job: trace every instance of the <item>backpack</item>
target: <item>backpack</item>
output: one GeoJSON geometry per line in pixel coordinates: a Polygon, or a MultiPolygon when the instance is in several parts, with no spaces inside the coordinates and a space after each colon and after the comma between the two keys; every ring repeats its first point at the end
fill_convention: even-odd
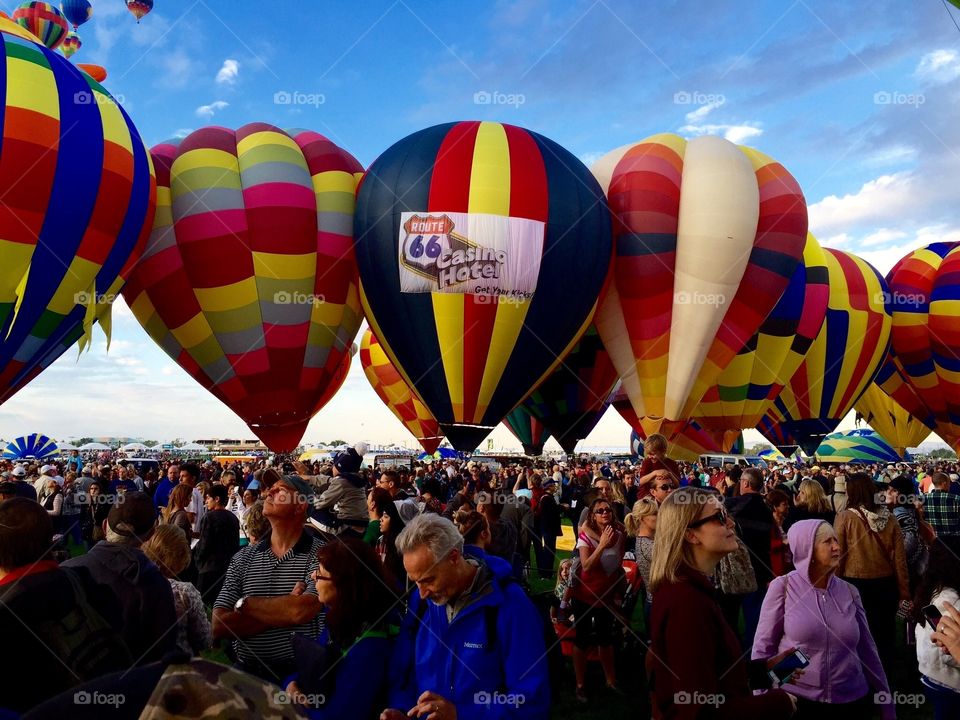
{"type": "Polygon", "coordinates": [[[64,568],[63,574],[68,579],[76,602],[70,610],[58,617],[46,617],[31,628],[49,648],[82,682],[114,671],[132,666],[133,660],[127,647],[119,634],[90,603],[83,584],[74,572],[64,568]]]}

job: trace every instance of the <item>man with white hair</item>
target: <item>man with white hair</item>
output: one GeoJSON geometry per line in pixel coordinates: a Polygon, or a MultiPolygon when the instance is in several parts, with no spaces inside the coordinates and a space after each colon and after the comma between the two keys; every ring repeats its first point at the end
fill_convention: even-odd
{"type": "Polygon", "coordinates": [[[435,514],[424,514],[413,519],[395,540],[410,581],[416,583],[390,665],[395,674],[391,679],[388,700],[390,707],[381,714],[381,720],[401,720],[409,716],[429,717],[435,720],[494,720],[507,717],[522,720],[547,719],[550,709],[550,690],[542,623],[531,601],[511,578],[511,567],[502,559],[480,553],[479,557],[464,556],[463,538],[451,521],[435,514]]]}
{"type": "Polygon", "coordinates": [[[30,483],[26,481],[27,470],[22,464],[18,464],[12,469],[10,480],[14,482],[16,486],[16,496],[26,498],[37,502],[38,494],[34,486],[30,483]]]}

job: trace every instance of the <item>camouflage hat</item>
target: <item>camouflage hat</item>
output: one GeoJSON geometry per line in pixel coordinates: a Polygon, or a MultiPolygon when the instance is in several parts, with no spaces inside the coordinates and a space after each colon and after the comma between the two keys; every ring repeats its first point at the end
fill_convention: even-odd
{"type": "Polygon", "coordinates": [[[305,717],[278,686],[228,666],[197,658],[183,664],[172,664],[167,667],[140,716],[140,720],[173,720],[177,718],[199,719],[204,718],[253,718],[299,719],[305,717]]]}

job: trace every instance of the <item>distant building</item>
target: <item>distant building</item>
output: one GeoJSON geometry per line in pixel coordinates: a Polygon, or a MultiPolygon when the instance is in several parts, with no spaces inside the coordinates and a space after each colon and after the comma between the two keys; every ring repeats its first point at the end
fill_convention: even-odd
{"type": "Polygon", "coordinates": [[[226,439],[214,438],[212,439],[199,439],[191,441],[219,453],[236,453],[240,454],[257,451],[258,452],[269,452],[269,449],[259,439],[250,439],[246,440],[226,438],[226,439]]]}

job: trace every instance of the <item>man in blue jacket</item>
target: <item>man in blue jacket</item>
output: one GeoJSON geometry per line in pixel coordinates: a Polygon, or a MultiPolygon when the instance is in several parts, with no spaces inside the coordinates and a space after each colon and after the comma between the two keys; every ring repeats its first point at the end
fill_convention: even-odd
{"type": "Polygon", "coordinates": [[[511,578],[511,567],[502,559],[490,556],[465,557],[462,537],[451,521],[435,514],[423,514],[408,523],[396,542],[410,580],[416,583],[392,658],[389,698],[390,708],[381,713],[381,720],[400,720],[409,716],[442,720],[495,720],[508,717],[523,720],[539,720],[549,718],[550,689],[542,622],[531,601],[511,578]]]}

